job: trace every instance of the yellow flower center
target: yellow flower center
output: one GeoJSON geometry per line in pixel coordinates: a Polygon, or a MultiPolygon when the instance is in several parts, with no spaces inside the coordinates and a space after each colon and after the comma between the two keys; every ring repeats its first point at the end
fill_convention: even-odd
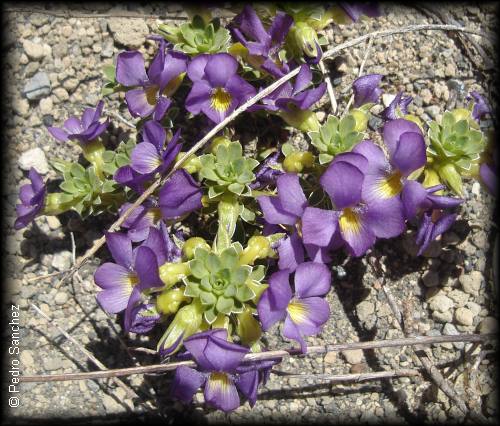
{"type": "Polygon", "coordinates": [[[228,390],[231,384],[231,382],[227,374],[222,372],[212,372],[210,375],[207,385],[213,389],[219,389],[223,392],[220,393],[226,393],[228,390]]]}
{"type": "Polygon", "coordinates": [[[289,314],[291,319],[294,323],[299,324],[304,323],[307,319],[307,310],[306,306],[302,303],[298,301],[294,301],[290,302],[287,307],[288,314],[289,314]]]}
{"type": "Polygon", "coordinates": [[[401,180],[401,174],[398,171],[383,179],[379,183],[378,189],[378,193],[381,198],[391,198],[396,195],[400,193],[403,187],[401,180]]]}
{"type": "Polygon", "coordinates": [[[152,105],[156,105],[157,97],[157,95],[159,87],[155,85],[153,86],[151,86],[145,89],[146,97],[148,104],[152,105]]]}
{"type": "Polygon", "coordinates": [[[341,230],[344,234],[347,233],[359,234],[361,230],[361,225],[359,215],[350,208],[344,208],[339,219],[339,225],[341,230]]]}
{"type": "Polygon", "coordinates": [[[139,279],[136,273],[133,272],[129,272],[125,277],[125,285],[128,286],[132,287],[139,283],[139,279]]]}
{"type": "Polygon", "coordinates": [[[218,87],[212,92],[211,99],[211,107],[215,110],[219,112],[223,112],[227,111],[231,103],[232,99],[231,95],[223,88],[218,87]]]}

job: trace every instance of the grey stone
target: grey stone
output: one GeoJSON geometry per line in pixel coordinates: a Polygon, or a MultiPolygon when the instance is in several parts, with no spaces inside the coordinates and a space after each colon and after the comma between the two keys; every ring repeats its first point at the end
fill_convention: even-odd
{"type": "Polygon", "coordinates": [[[58,358],[53,356],[45,356],[43,359],[43,366],[45,370],[50,371],[57,370],[61,368],[62,368],[62,363],[61,359],[58,358]]]}
{"type": "Polygon", "coordinates": [[[102,57],[106,58],[110,58],[112,57],[114,52],[113,47],[114,47],[113,43],[111,39],[107,39],[104,43],[102,49],[101,53],[100,53],[102,57]]]}
{"type": "Polygon", "coordinates": [[[25,171],[29,171],[33,167],[41,174],[46,174],[49,170],[49,166],[44,152],[41,148],[37,147],[24,152],[19,158],[18,163],[21,169],[25,171]]]}
{"type": "Polygon", "coordinates": [[[23,95],[30,100],[37,100],[50,94],[51,92],[51,85],[50,80],[46,72],[37,72],[25,85],[23,89],[23,95]]]}
{"type": "MultiPolygon", "coordinates": [[[[454,325],[450,323],[446,323],[443,328],[443,335],[459,335],[460,333],[454,325]]],[[[453,346],[458,349],[463,349],[464,347],[464,342],[453,342],[453,346]]]]}

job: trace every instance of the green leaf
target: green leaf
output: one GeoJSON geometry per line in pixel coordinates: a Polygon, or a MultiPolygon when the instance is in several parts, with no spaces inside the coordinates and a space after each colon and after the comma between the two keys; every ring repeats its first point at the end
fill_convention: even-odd
{"type": "Polygon", "coordinates": [[[216,304],[216,308],[218,312],[225,314],[230,314],[234,305],[234,302],[232,298],[227,298],[223,296],[219,296],[219,297],[216,304]]]}
{"type": "Polygon", "coordinates": [[[332,155],[328,154],[320,153],[318,159],[319,157],[319,163],[322,164],[326,164],[332,161],[334,157],[332,155]]]}

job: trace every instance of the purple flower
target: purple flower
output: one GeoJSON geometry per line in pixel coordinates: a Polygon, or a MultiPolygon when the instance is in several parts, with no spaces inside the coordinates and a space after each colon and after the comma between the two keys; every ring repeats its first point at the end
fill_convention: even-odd
{"type": "Polygon", "coordinates": [[[174,219],[189,213],[202,207],[202,190],[197,182],[183,168],[174,172],[161,189],[159,193],[159,206],[163,219],[174,219]]]}
{"type": "Polygon", "coordinates": [[[377,17],[381,15],[381,12],[379,6],[376,2],[364,2],[356,3],[352,4],[344,2],[339,2],[338,4],[352,20],[353,22],[357,22],[358,19],[363,15],[370,17],[377,17]]]}
{"type": "Polygon", "coordinates": [[[483,117],[483,116],[487,114],[491,114],[491,110],[489,106],[486,102],[483,96],[482,96],[476,91],[471,91],[470,96],[474,98],[475,102],[473,107],[472,116],[475,120],[479,122],[483,117]]]}
{"type": "Polygon", "coordinates": [[[21,203],[16,205],[16,209],[17,217],[14,224],[14,229],[18,230],[28,225],[42,210],[44,206],[46,195],[46,187],[40,174],[32,167],[29,172],[29,179],[31,180],[31,184],[26,184],[21,186],[19,196],[21,203]]]}
{"type": "Polygon", "coordinates": [[[170,235],[164,222],[160,220],[158,228],[152,227],[150,229],[148,237],[142,246],[150,248],[156,255],[157,261],[160,266],[167,262],[179,262],[181,259],[181,249],[175,244],[170,235]]]}
{"type": "Polygon", "coordinates": [[[258,374],[261,369],[267,370],[277,361],[250,363],[242,364],[244,356],[248,353],[249,349],[227,341],[227,329],[213,329],[208,331],[193,335],[184,341],[184,345],[196,362],[200,371],[183,366],[177,368],[172,390],[172,396],[184,402],[190,402],[198,389],[203,386],[205,402],[218,409],[228,412],[233,410],[240,406],[240,398],[238,390],[248,399],[252,406],[255,402],[259,383],[266,379],[266,373],[258,374]]]}
{"type": "Polygon", "coordinates": [[[265,158],[261,165],[258,169],[255,174],[255,181],[248,186],[252,189],[257,189],[265,187],[270,185],[274,185],[278,177],[284,174],[283,170],[278,169],[278,160],[281,154],[278,150],[265,158]]]}
{"type": "Polygon", "coordinates": [[[177,131],[165,147],[166,133],[164,128],[157,121],[149,121],[145,123],[142,133],[142,142],[136,145],[132,152],[130,165],[126,165],[119,168],[115,173],[113,179],[121,185],[127,186],[139,193],[144,192],[144,184],[150,180],[157,173],[165,174],[182,148],[182,144],[178,143],[180,131],[177,131]]]}
{"type": "Polygon", "coordinates": [[[495,197],[497,196],[498,186],[498,178],[495,170],[494,165],[486,163],[482,163],[479,171],[481,180],[484,184],[488,190],[491,195],[495,197]]]}
{"type": "Polygon", "coordinates": [[[95,108],[86,108],[82,116],[81,120],[73,116],[67,119],[64,123],[64,128],[48,127],[47,129],[53,137],[60,141],[77,140],[81,143],[85,144],[94,140],[104,132],[109,124],[109,120],[102,122],[100,121],[103,108],[104,102],[100,101],[95,108]]]}
{"type": "Polygon", "coordinates": [[[172,102],[170,97],[182,81],[187,65],[187,58],[183,53],[175,51],[166,52],[166,46],[165,41],[161,39],[158,51],[146,72],[144,59],[140,51],[126,51],[119,54],[117,58],[116,69],[116,79],[122,86],[134,88],[125,94],[127,105],[132,116],[144,118],[153,115],[153,119],[158,121],[162,119],[172,102]]]}
{"type": "Polygon", "coordinates": [[[161,316],[156,309],[155,304],[151,303],[141,304],[133,308],[131,314],[132,319],[129,331],[133,333],[142,334],[147,333],[153,329],[155,325],[159,322],[161,316]]]}
{"type": "Polygon", "coordinates": [[[217,123],[221,122],[239,106],[255,95],[256,89],[237,74],[238,67],[238,63],[236,59],[227,53],[219,53],[211,55],[205,54],[199,55],[192,60],[189,65],[187,71],[189,77],[193,83],[193,87],[187,97],[185,103],[186,109],[193,114],[196,115],[201,112],[207,116],[212,122],[217,123]]]}
{"type": "Polygon", "coordinates": [[[456,207],[465,200],[458,198],[444,196],[432,195],[436,192],[445,188],[445,185],[438,185],[428,188],[424,188],[418,181],[407,181],[403,189],[401,196],[405,216],[408,221],[416,217],[420,212],[429,210],[430,209],[443,209],[456,207]]]}
{"type": "Polygon", "coordinates": [[[321,298],[330,290],[331,280],[331,273],[328,267],[324,264],[312,262],[306,262],[299,265],[295,272],[294,278],[295,296],[293,295],[289,280],[291,272],[284,270],[273,273],[269,278],[269,288],[262,294],[257,307],[263,330],[267,331],[273,324],[284,319],[283,336],[298,341],[301,347],[301,351],[305,353],[307,349],[304,337],[315,335],[320,331],[323,324],[328,320],[330,313],[328,302],[321,298]]]}
{"type": "Polygon", "coordinates": [[[180,134],[180,130],[177,131],[169,142],[165,146],[166,136],[166,130],[156,121],[149,121],[145,123],[142,134],[143,142],[136,145],[131,154],[131,161],[130,166],[132,170],[140,174],[152,177],[156,173],[164,174],[182,148],[182,144],[178,143],[180,134]]]}
{"type": "Polygon", "coordinates": [[[115,233],[106,233],[106,242],[112,256],[116,263],[106,262],[97,269],[94,276],[95,284],[104,289],[97,294],[97,300],[104,310],[109,313],[118,313],[125,310],[124,326],[126,331],[130,329],[133,320],[132,311],[141,300],[143,291],[152,288],[159,288],[164,287],[158,274],[158,263],[156,255],[151,248],[142,246],[132,249],[132,241],[125,234],[115,233]]]}
{"type": "Polygon", "coordinates": [[[388,161],[382,149],[369,140],[359,143],[352,151],[364,155],[369,161],[364,184],[364,196],[367,201],[391,199],[399,195],[409,180],[408,177],[426,164],[426,143],[418,125],[410,121],[402,119],[390,120],[385,124],[383,132],[384,143],[389,154],[388,161]]]}
{"type": "MultiPolygon", "coordinates": [[[[307,206],[307,200],[299,182],[297,174],[287,173],[279,176],[276,181],[278,192],[278,196],[259,196],[257,200],[263,213],[264,218],[268,224],[277,225],[287,225],[293,228],[289,237],[281,241],[278,247],[279,260],[278,264],[280,269],[289,269],[293,271],[297,266],[304,261],[304,248],[298,233],[300,226],[300,221],[307,206]]],[[[322,256],[317,257],[318,248],[314,241],[304,245],[311,258],[318,261],[322,261],[322,256]]]]}
{"type": "Polygon", "coordinates": [[[374,244],[377,238],[389,238],[399,235],[405,228],[401,202],[398,197],[384,199],[372,197],[368,201],[365,181],[367,171],[370,165],[368,157],[357,152],[352,152],[337,155],[320,179],[320,184],[330,197],[334,207],[333,211],[309,207],[306,210],[302,219],[302,230],[304,243],[314,243],[320,247],[331,246],[338,247],[344,242],[348,251],[352,256],[361,256],[374,244]]]}
{"type": "MultiPolygon", "coordinates": [[[[127,229],[127,236],[134,242],[142,242],[149,236],[150,227],[158,225],[158,222],[161,218],[161,214],[159,208],[154,206],[153,202],[147,200],[141,205],[136,207],[121,225],[123,228],[127,229]]],[[[123,204],[119,210],[119,216],[121,217],[130,207],[134,203],[127,203],[129,202],[123,204]]]]}
{"type": "Polygon", "coordinates": [[[393,100],[389,105],[389,106],[382,111],[381,116],[385,121],[394,120],[400,118],[400,115],[398,115],[398,108],[401,115],[405,116],[404,115],[408,114],[408,105],[413,101],[413,97],[409,96],[407,97],[403,97],[403,92],[398,92],[398,93],[393,100]]]}
{"type": "Polygon", "coordinates": [[[420,246],[419,250],[417,254],[419,256],[423,254],[433,240],[445,232],[452,226],[455,221],[457,214],[444,213],[442,210],[435,209],[424,212],[417,233],[416,240],[416,244],[420,246]]]}
{"type": "Polygon", "coordinates": [[[293,19],[288,15],[282,12],[277,12],[271,25],[268,32],[266,31],[261,21],[254,10],[250,5],[246,5],[241,13],[234,18],[231,24],[230,30],[233,35],[242,45],[246,47],[253,60],[257,62],[259,66],[270,74],[276,77],[280,77],[284,74],[275,61],[279,60],[277,55],[282,46],[290,28],[293,23],[293,19]]]}
{"type": "Polygon", "coordinates": [[[326,90],[326,83],[322,83],[316,88],[307,89],[312,83],[312,73],[308,64],[302,64],[299,72],[296,77],[294,84],[287,82],[274,91],[268,96],[261,100],[262,104],[255,105],[249,110],[256,110],[263,109],[275,112],[282,110],[289,111],[291,105],[301,110],[307,110],[318,101],[324,94],[326,90]]]}
{"type": "Polygon", "coordinates": [[[383,78],[383,75],[377,74],[369,74],[358,78],[353,82],[354,100],[354,107],[356,108],[368,103],[377,103],[382,91],[378,86],[383,78]]]}

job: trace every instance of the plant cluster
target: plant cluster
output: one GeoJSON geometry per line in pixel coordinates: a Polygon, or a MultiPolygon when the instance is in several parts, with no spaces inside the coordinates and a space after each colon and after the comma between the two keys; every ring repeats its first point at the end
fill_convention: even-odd
{"type": "Polygon", "coordinates": [[[328,25],[357,21],[361,15],[374,17],[380,14],[376,6],[337,5],[330,7],[281,3],[277,5],[246,5],[226,28],[206,10],[193,11],[191,21],[178,26],[160,25],[152,38],[159,48],[148,66],[140,51],[124,51],[117,56],[115,67],[107,68],[103,96],[125,91],[125,101],[131,116],[139,118],[138,135],[111,148],[102,141],[110,121],[102,119],[104,102],[85,110],[81,118],[69,117],[61,128],[48,127],[50,134],[59,141],[76,141],[81,147],[85,164],[54,158],[52,165],[63,176],[58,192],[50,193],[36,169],[29,172],[31,183],[21,187],[15,229],[27,226],[37,215],[53,215],[72,210],[84,216],[105,213],[123,215],[152,182],[163,176],[169,178],[124,220],[121,231],[106,233],[106,243],[113,260],[104,263],[95,271],[94,282],[100,289],[96,300],[107,313],[122,313],[125,331],[145,334],[158,327],[165,331],[156,346],[161,357],[172,357],[184,348],[199,368],[177,368],[172,395],[189,402],[198,388],[203,387],[206,402],[227,412],[239,406],[241,395],[254,405],[259,385],[267,380],[271,366],[280,360],[246,363],[245,354],[265,350],[261,337],[272,325],[283,321],[283,336],[299,343],[302,351],[307,351],[307,336],[317,335],[331,314],[325,296],[331,288],[332,255],[341,249],[353,257],[363,256],[379,239],[395,238],[414,226],[420,254],[455,222],[455,208],[463,202],[462,178],[480,177],[493,193],[495,178],[479,122],[490,109],[476,92],[468,108],[446,112],[440,122],[423,123],[407,111],[412,98],[399,92],[381,114],[380,145],[369,138],[368,126],[374,106],[380,103],[382,75],[373,74],[360,77],[353,83],[354,106],[342,117],[330,115],[322,125],[312,108],[325,93],[326,83],[315,82],[325,40],[320,31],[328,25]],[[196,141],[184,140],[175,118],[184,113],[187,122],[201,114],[210,125],[219,123],[264,88],[295,68],[300,68],[293,82],[286,82],[245,112],[266,119],[270,114],[281,118],[284,124],[307,134],[312,148],[303,152],[288,142],[245,155],[243,145],[228,132],[220,132],[203,154],[190,156],[180,167],[172,167],[196,141]]]}

